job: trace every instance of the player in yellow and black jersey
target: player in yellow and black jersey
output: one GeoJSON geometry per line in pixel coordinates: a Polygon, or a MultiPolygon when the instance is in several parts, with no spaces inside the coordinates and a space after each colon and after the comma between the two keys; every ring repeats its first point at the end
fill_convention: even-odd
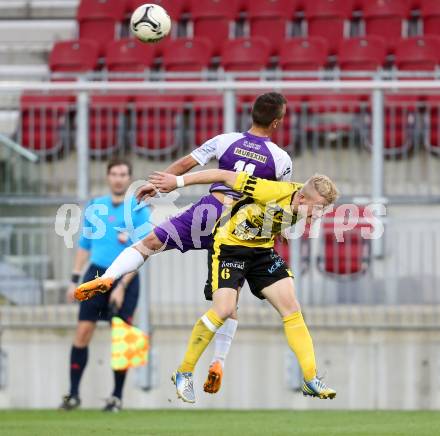
{"type": "Polygon", "coordinates": [[[221,182],[244,194],[245,198],[235,203],[218,221],[214,230],[214,243],[209,256],[209,277],[205,293],[212,294],[213,306],[195,323],[184,359],[172,378],[176,386],[177,395],[184,401],[195,402],[193,383],[193,373],[196,363],[216,332],[236,307],[239,289],[243,280],[247,280],[254,295],[260,298],[266,298],[282,317],[287,342],[296,355],[304,375],[303,394],[321,398],[334,398],[337,392],[327,387],[317,375],[313,344],[296,297],[292,274],[286,264],[273,250],[275,236],[301,219],[311,221],[322,214],[324,207],[334,203],[338,195],[335,185],[327,176],[316,175],[307,180],[305,184],[269,181],[253,177],[245,172],[238,173],[222,170],[208,170],[177,177],[164,173],[155,173],[149,180],[162,192],[170,192],[178,186],[221,182]]]}
{"type": "Polygon", "coordinates": [[[212,300],[212,293],[218,289],[226,287],[239,290],[241,283],[246,279],[253,294],[259,298],[264,299],[261,290],[273,283],[284,278],[293,276],[289,268],[284,261],[273,249],[275,236],[283,230],[291,227],[296,221],[299,213],[291,208],[293,197],[302,188],[303,184],[287,182],[279,182],[273,183],[263,179],[259,179],[242,172],[236,178],[233,189],[246,194],[244,198],[233,205],[223,214],[213,230],[214,238],[213,246],[209,249],[208,262],[208,278],[205,288],[205,296],[208,300],[212,300]]]}
{"type": "Polygon", "coordinates": [[[244,172],[236,174],[236,179],[232,189],[245,194],[244,198],[236,203],[227,211],[223,215],[216,225],[213,232],[218,243],[229,245],[239,245],[249,247],[272,248],[274,243],[274,237],[284,228],[291,227],[297,220],[297,211],[291,208],[293,197],[304,185],[299,183],[283,182],[274,182],[254,177],[244,172]]]}

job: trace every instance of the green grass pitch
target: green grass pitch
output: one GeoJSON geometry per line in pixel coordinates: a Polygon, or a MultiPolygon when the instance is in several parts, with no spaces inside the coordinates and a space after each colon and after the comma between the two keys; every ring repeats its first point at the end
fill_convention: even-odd
{"type": "Polygon", "coordinates": [[[0,436],[83,436],[106,435],[127,436],[131,435],[148,436],[196,436],[200,435],[207,436],[270,436],[274,435],[329,436],[434,436],[440,434],[440,412],[413,412],[321,411],[240,411],[186,410],[124,411],[119,414],[105,414],[99,411],[83,410],[70,412],[48,411],[0,411],[0,436]]]}

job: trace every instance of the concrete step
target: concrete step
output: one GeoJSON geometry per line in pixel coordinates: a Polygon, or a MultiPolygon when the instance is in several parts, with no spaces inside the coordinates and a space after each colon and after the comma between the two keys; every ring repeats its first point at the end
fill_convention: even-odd
{"type": "Polygon", "coordinates": [[[75,18],[79,0],[2,0],[0,3],[0,15],[3,19],[10,18],[75,18]]]}
{"type": "MultiPolygon", "coordinates": [[[[44,66],[47,64],[48,56],[53,45],[54,41],[76,38],[77,32],[77,24],[75,20],[69,19],[60,19],[56,20],[0,20],[0,66],[23,65],[31,65],[44,66]]],[[[1,79],[7,79],[7,77],[1,77],[1,79]]]]}
{"type": "MultiPolygon", "coordinates": [[[[18,64],[10,63],[7,65],[0,65],[0,81],[7,81],[5,80],[14,81],[35,81],[48,80],[49,74],[49,69],[47,63],[39,64],[18,63],[18,64]]],[[[3,107],[1,100],[0,102],[0,108],[3,107]]]]}
{"type": "MultiPolygon", "coordinates": [[[[24,266],[16,259],[15,264],[7,262],[0,262],[0,294],[5,300],[15,304],[30,305],[41,304],[41,285],[38,280],[32,278],[25,274],[21,268],[17,265],[24,266]]],[[[9,261],[12,257],[11,255],[9,261]]]]}
{"type": "MultiPolygon", "coordinates": [[[[4,67],[24,65],[27,66],[39,66],[43,67],[47,65],[48,56],[53,44],[52,42],[37,42],[33,43],[25,42],[16,42],[12,43],[0,43],[0,71],[4,71],[4,67]]],[[[4,80],[9,78],[1,75],[0,80],[4,80]]]]}
{"type": "Polygon", "coordinates": [[[75,38],[77,34],[77,22],[73,19],[69,19],[51,20],[40,19],[36,20],[0,20],[0,37],[1,45],[20,42],[33,43],[48,43],[59,40],[75,38]]]}
{"type": "Polygon", "coordinates": [[[10,137],[17,131],[19,120],[19,111],[15,110],[0,110],[0,133],[10,137]]]}

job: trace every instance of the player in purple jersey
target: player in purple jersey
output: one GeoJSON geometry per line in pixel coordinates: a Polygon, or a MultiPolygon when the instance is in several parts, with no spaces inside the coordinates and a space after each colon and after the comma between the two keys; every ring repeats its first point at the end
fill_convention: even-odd
{"type": "MultiPolygon", "coordinates": [[[[211,159],[218,159],[218,168],[233,171],[244,171],[257,177],[270,180],[287,181],[291,179],[292,171],[292,162],[290,156],[269,139],[281,123],[286,111],[286,100],[281,94],[272,92],[258,96],[252,108],[252,127],[246,132],[221,134],[209,140],[188,155],[180,159],[167,168],[165,172],[179,176],[186,173],[197,165],[206,165],[211,159]]],[[[102,277],[84,284],[77,288],[76,297],[81,300],[88,299],[100,292],[107,292],[113,282],[126,273],[137,270],[152,253],[176,248],[182,252],[195,249],[209,249],[212,244],[211,232],[222,213],[225,204],[231,204],[242,196],[224,184],[216,183],[210,187],[210,194],[203,197],[196,203],[182,213],[160,224],[142,241],[123,251],[106,271],[102,277]]],[[[224,363],[237,327],[236,313],[216,332],[214,356],[204,388],[206,392],[215,393],[220,389],[224,363]]],[[[141,200],[156,195],[155,187],[149,183],[138,189],[137,198],[141,200]]]]}

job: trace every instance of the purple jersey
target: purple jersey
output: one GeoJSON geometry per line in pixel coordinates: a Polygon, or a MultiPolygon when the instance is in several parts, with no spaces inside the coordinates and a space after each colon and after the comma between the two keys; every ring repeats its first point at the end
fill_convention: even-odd
{"type": "MultiPolygon", "coordinates": [[[[277,146],[267,137],[259,137],[246,132],[244,133],[231,133],[219,135],[208,141],[191,153],[192,157],[202,166],[208,163],[211,159],[216,158],[219,162],[219,168],[232,171],[245,171],[254,176],[270,180],[289,181],[292,173],[292,162],[288,154],[277,146]]],[[[188,250],[209,248],[212,244],[212,229],[222,213],[223,204],[211,194],[201,198],[198,202],[180,214],[171,218],[157,226],[154,231],[159,240],[165,245],[165,249],[177,249],[183,252],[188,250]]],[[[237,199],[242,196],[225,185],[220,183],[216,183],[211,186],[210,192],[223,192],[237,199]]]]}
{"type": "MultiPolygon", "coordinates": [[[[206,142],[201,146],[192,152],[191,155],[201,166],[206,165],[211,159],[216,158],[219,162],[219,169],[234,171],[245,171],[253,176],[270,180],[279,180],[286,181],[290,180],[292,173],[292,162],[288,154],[271,141],[268,137],[261,137],[253,135],[248,132],[242,133],[231,133],[219,135],[206,142]]],[[[222,183],[215,183],[210,187],[210,192],[223,192],[237,199],[241,197],[241,195],[222,183]]]]}

